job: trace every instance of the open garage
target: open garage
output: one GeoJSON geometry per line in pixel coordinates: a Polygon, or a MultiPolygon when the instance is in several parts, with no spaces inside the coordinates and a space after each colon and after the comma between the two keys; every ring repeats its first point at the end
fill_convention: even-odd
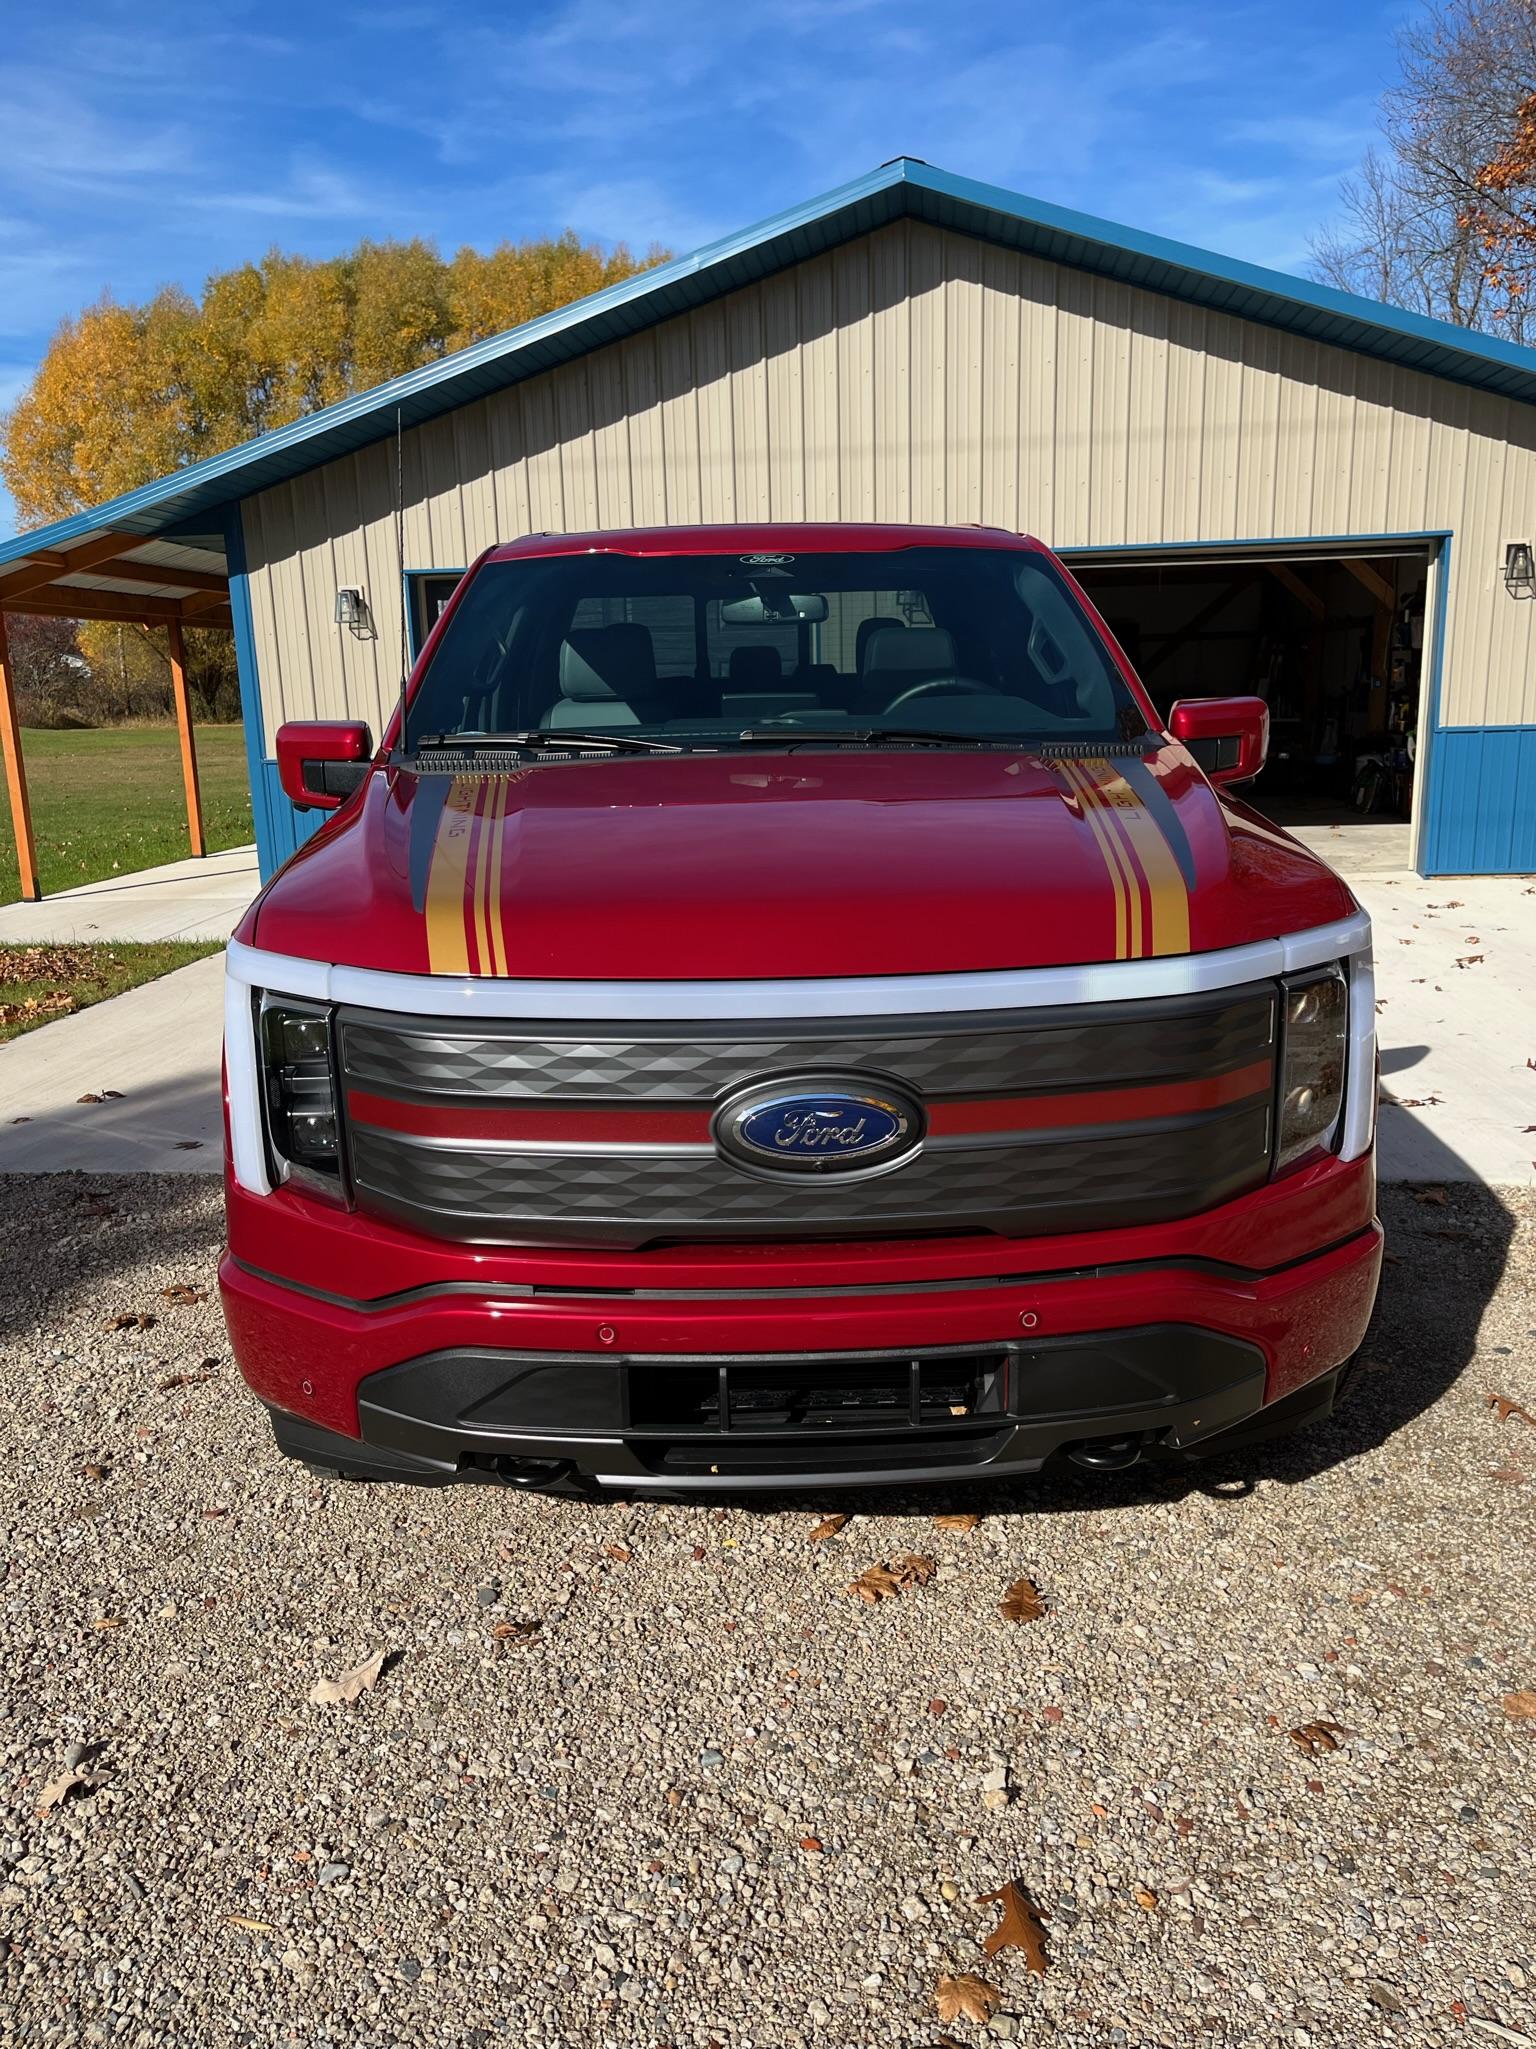
{"type": "Polygon", "coordinates": [[[485,547],[526,533],[753,520],[977,523],[1036,533],[1067,556],[1164,705],[1176,696],[1256,691],[1270,703],[1274,752],[1251,797],[1339,860],[1442,874],[1536,869],[1536,352],[898,159],[829,195],[0,550],[0,605],[124,602],[90,566],[164,539],[228,591],[239,662],[258,844],[268,872],[314,827],[280,792],[273,739],[284,718],[355,717],[383,730],[408,657],[469,563],[485,547]]]}

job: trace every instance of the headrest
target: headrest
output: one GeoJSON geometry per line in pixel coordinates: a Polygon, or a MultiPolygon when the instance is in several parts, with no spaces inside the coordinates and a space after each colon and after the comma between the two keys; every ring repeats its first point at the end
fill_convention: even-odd
{"type": "Polygon", "coordinates": [[[780,654],[775,647],[763,645],[741,645],[732,649],[729,661],[729,679],[734,683],[741,683],[760,688],[782,679],[782,664],[780,654]]]}
{"type": "Polygon", "coordinates": [[[934,678],[955,675],[956,657],[953,637],[946,629],[931,627],[881,627],[870,635],[866,645],[862,672],[934,678]]]}
{"type": "Polygon", "coordinates": [[[654,649],[649,629],[640,623],[624,622],[599,627],[572,629],[560,647],[559,684],[563,698],[582,703],[628,700],[655,687],[654,649]]]}
{"type": "Polygon", "coordinates": [[[875,615],[867,617],[860,622],[856,633],[855,663],[856,673],[862,675],[865,670],[868,645],[871,635],[879,630],[904,628],[904,621],[896,617],[875,615]]]}

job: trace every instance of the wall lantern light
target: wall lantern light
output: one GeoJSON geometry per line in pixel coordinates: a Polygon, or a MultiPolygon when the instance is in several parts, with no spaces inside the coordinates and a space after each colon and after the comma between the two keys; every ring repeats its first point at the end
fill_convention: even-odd
{"type": "Polygon", "coordinates": [[[1506,550],[1503,578],[1506,589],[1516,598],[1530,598],[1536,591],[1536,562],[1530,541],[1508,543],[1506,550]]]}
{"type": "Polygon", "coordinates": [[[347,627],[357,638],[372,637],[373,624],[365,594],[360,588],[344,586],[336,590],[334,616],[336,625],[347,627]]]}

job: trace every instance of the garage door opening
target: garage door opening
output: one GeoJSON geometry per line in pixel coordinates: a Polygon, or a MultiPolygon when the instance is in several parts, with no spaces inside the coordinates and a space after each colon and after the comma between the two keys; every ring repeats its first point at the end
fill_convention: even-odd
{"type": "Polygon", "coordinates": [[[1432,591],[1430,548],[1386,542],[1350,546],[1322,543],[1271,551],[1072,551],[1070,565],[1111,625],[1163,715],[1176,698],[1254,693],[1271,707],[1269,765],[1246,795],[1256,807],[1345,869],[1404,869],[1413,866],[1415,772],[1428,685],[1425,622],[1432,591]]]}

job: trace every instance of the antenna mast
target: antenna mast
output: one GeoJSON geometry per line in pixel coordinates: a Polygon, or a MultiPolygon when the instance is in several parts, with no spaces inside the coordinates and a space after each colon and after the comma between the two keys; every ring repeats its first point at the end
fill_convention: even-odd
{"type": "Polygon", "coordinates": [[[407,691],[410,667],[408,656],[409,644],[409,609],[405,570],[405,551],[403,527],[403,430],[402,409],[396,406],[396,450],[394,508],[397,551],[397,573],[400,596],[400,705],[397,745],[402,758],[406,752],[407,691]]]}

